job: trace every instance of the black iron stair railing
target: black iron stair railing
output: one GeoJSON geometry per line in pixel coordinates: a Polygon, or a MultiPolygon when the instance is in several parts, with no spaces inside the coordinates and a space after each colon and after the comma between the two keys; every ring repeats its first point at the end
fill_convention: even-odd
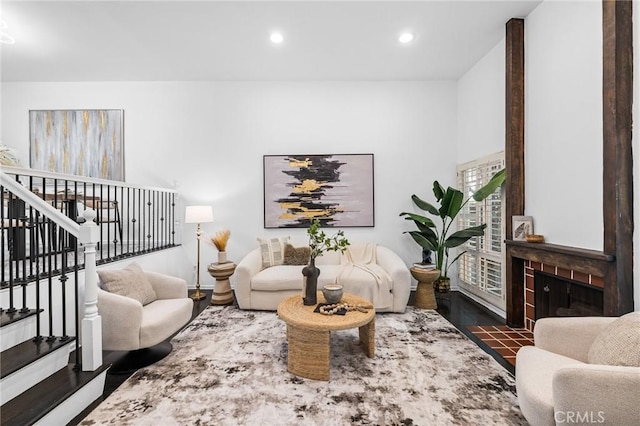
{"type": "MultiPolygon", "coordinates": [[[[175,217],[177,194],[171,189],[148,188],[118,182],[64,175],[18,168],[2,167],[0,186],[0,261],[2,268],[0,275],[0,323],[10,323],[19,317],[36,314],[36,328],[34,341],[64,342],[81,334],[81,295],[79,273],[86,267],[84,248],[78,238],[78,222],[83,222],[83,212],[92,210],[96,213],[87,216],[96,223],[95,264],[102,264],[176,246],[175,217]],[[54,216],[61,217],[76,227],[74,233],[69,232],[54,216]]],[[[81,366],[81,360],[77,354],[76,365],[81,366]]]]}

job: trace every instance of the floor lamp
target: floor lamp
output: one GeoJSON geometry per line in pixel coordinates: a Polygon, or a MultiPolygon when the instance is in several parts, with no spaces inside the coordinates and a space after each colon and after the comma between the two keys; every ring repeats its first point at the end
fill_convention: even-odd
{"type": "Polygon", "coordinates": [[[194,300],[200,300],[206,297],[205,293],[200,291],[200,252],[201,224],[204,223],[208,223],[213,222],[213,212],[211,206],[187,206],[185,214],[185,223],[197,223],[197,256],[196,279],[196,291],[189,296],[194,300]]]}

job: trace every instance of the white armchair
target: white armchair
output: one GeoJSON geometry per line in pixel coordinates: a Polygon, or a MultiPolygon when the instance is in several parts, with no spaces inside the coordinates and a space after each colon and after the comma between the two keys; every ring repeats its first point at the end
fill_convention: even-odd
{"type": "MultiPolygon", "coordinates": [[[[516,387],[521,411],[532,426],[543,426],[561,424],[634,425],[640,423],[640,367],[588,363],[591,348],[603,331],[618,318],[612,317],[580,317],[576,318],[544,318],[536,322],[534,332],[535,346],[525,346],[518,351],[516,362],[516,387]]],[[[639,351],[635,342],[629,351],[639,351]]]]}
{"type": "Polygon", "coordinates": [[[193,301],[188,297],[186,280],[153,272],[144,271],[144,275],[155,291],[157,299],[145,305],[133,298],[98,289],[98,310],[102,318],[102,332],[103,350],[112,351],[135,351],[128,354],[129,361],[134,360],[138,365],[129,369],[113,368],[113,370],[126,371],[144,366],[156,361],[167,355],[172,349],[170,343],[164,341],[174,334],[190,321],[193,309],[193,301]],[[142,350],[164,343],[152,356],[142,350]],[[146,363],[144,358],[149,358],[146,363]]]}

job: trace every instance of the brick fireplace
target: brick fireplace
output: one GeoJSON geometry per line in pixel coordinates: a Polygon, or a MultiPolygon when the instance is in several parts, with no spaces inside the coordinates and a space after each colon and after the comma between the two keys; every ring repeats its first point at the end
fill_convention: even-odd
{"type": "Polygon", "coordinates": [[[603,315],[603,307],[602,298],[604,286],[604,279],[600,276],[546,263],[530,260],[524,260],[524,277],[525,307],[524,311],[525,315],[524,325],[527,330],[533,331],[536,319],[549,316],[572,316],[603,315]]]}
{"type": "Polygon", "coordinates": [[[507,325],[511,327],[522,327],[532,331],[537,318],[548,316],[576,316],[597,315],[616,316],[629,310],[624,306],[629,300],[619,297],[630,290],[631,284],[625,281],[623,287],[619,287],[616,281],[605,279],[615,266],[615,256],[598,251],[546,243],[531,243],[520,241],[507,240],[507,325]],[[539,291],[535,292],[537,282],[539,291]]]}

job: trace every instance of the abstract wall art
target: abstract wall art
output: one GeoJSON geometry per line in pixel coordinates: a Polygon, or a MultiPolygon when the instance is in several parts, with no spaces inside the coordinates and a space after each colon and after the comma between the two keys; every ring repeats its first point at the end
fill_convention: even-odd
{"type": "Polygon", "coordinates": [[[123,114],[123,110],[30,110],[29,115],[30,137],[30,168],[88,177],[124,181],[123,114]]]}
{"type": "Polygon", "coordinates": [[[307,228],[313,219],[319,219],[324,227],[374,227],[374,193],[373,154],[337,154],[333,155],[264,155],[264,228],[307,228]]]}

